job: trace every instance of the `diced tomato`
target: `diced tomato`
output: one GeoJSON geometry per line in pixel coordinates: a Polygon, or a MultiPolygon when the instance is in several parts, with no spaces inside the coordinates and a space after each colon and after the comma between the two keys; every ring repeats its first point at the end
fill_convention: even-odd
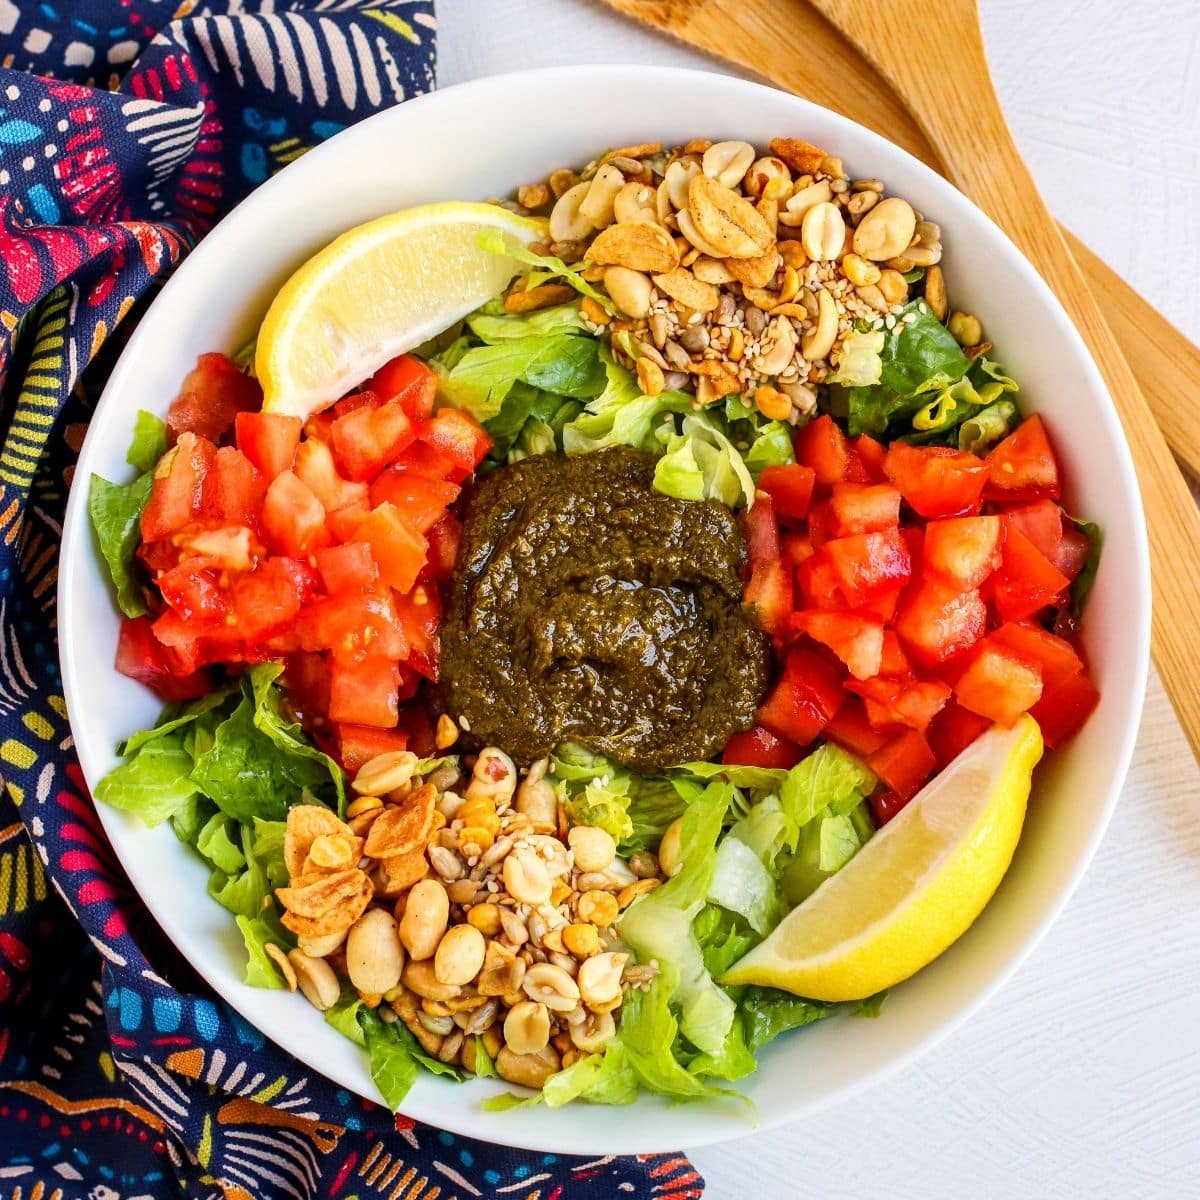
{"type": "Polygon", "coordinates": [[[462,409],[444,408],[418,428],[420,440],[451,459],[454,466],[447,476],[453,482],[460,482],[471,474],[489,451],[493,443],[491,438],[475,418],[462,409]]]}
{"type": "Polygon", "coordinates": [[[847,689],[863,698],[868,721],[876,728],[894,725],[904,725],[923,733],[951,695],[950,687],[937,680],[904,680],[876,678],[846,681],[847,689]]]}
{"type": "Polygon", "coordinates": [[[991,726],[991,722],[986,718],[965,708],[952,698],[934,719],[927,732],[927,736],[941,766],[947,765],[991,726]]]}
{"type": "Polygon", "coordinates": [[[371,656],[358,661],[333,659],[330,674],[330,718],[337,722],[389,729],[396,727],[399,708],[400,667],[398,663],[387,658],[371,656]]]}
{"type": "Polygon", "coordinates": [[[871,797],[869,803],[875,822],[880,826],[885,825],[906,806],[911,797],[904,797],[894,791],[889,790],[877,794],[871,797]]]}
{"type": "Polygon", "coordinates": [[[407,447],[392,465],[394,469],[414,471],[435,479],[446,479],[456,472],[455,460],[448,454],[423,441],[417,440],[407,447]]]}
{"type": "Polygon", "coordinates": [[[121,623],[115,660],[116,669],[121,673],[146,685],[165,701],[174,702],[198,698],[212,690],[212,676],[205,670],[182,671],[179,657],[155,638],[150,617],[125,618],[121,623]]]}
{"type": "Polygon", "coordinates": [[[871,617],[887,624],[893,622],[900,598],[903,592],[903,587],[894,587],[871,598],[858,606],[857,611],[862,615],[871,617]]]}
{"type": "Polygon", "coordinates": [[[784,562],[794,569],[802,564],[814,554],[814,548],[810,538],[806,532],[788,531],[781,534],[781,555],[784,562]]]}
{"type": "Polygon", "coordinates": [[[791,615],[791,628],[803,633],[831,649],[857,679],[868,679],[878,674],[882,658],[884,630],[882,622],[852,613],[809,610],[791,615]]]}
{"type": "Polygon", "coordinates": [[[1064,680],[1054,687],[1045,690],[1040,700],[1031,709],[1031,715],[1038,721],[1046,746],[1053,749],[1059,747],[1076,734],[1090,716],[1099,702],[1101,696],[1086,673],[1079,673],[1064,680]]]}
{"type": "Polygon", "coordinates": [[[1035,414],[1021,423],[1015,431],[997,445],[987,456],[988,477],[987,494],[989,498],[1008,501],[1023,501],[1043,498],[1060,499],[1061,493],[1058,465],[1041,418],[1035,414]]]}
{"type": "MultiPolygon", "coordinates": [[[[383,402],[382,398],[372,389],[364,388],[340,398],[334,405],[332,411],[333,422],[346,415],[364,409],[374,409],[379,407],[383,402]]],[[[329,432],[332,436],[332,422],[329,432]]]]}
{"type": "Polygon", "coordinates": [[[291,469],[300,438],[302,423],[299,417],[275,413],[253,412],[238,412],[236,419],[236,445],[258,469],[268,482],[283,471],[291,469]]]}
{"type": "Polygon", "coordinates": [[[355,504],[367,504],[369,492],[366,483],[345,480],[337,471],[330,448],[325,442],[310,438],[299,444],[294,457],[294,472],[309,488],[328,512],[333,512],[355,504]]]}
{"type": "Polygon", "coordinates": [[[428,546],[428,564],[437,578],[444,578],[450,575],[454,568],[462,535],[462,523],[451,513],[447,512],[430,528],[426,535],[428,546]]]}
{"type": "Polygon", "coordinates": [[[852,693],[844,698],[841,705],[824,730],[825,736],[843,748],[864,758],[877,751],[889,740],[890,734],[876,729],[868,720],[863,701],[852,693]]]}
{"type": "Polygon", "coordinates": [[[263,560],[254,571],[237,579],[231,587],[232,620],[228,635],[250,643],[289,626],[316,587],[316,574],[306,564],[289,557],[273,557],[263,560]]]}
{"type": "Polygon", "coordinates": [[[907,544],[896,529],[836,539],[827,543],[823,551],[832,565],[842,591],[851,605],[856,607],[883,593],[891,591],[908,580],[911,570],[911,559],[907,544]]]}
{"type": "Polygon", "coordinates": [[[895,628],[904,642],[925,665],[943,663],[973,646],[984,634],[987,616],[986,606],[977,589],[960,593],[937,582],[926,581],[905,595],[896,619],[895,628]]]}
{"type": "Polygon", "coordinates": [[[352,540],[358,528],[370,514],[371,510],[366,500],[358,501],[328,513],[327,518],[327,525],[334,538],[341,542],[346,542],[352,540]]]}
{"type": "Polygon", "coordinates": [[[306,439],[321,441],[328,444],[331,436],[332,425],[335,415],[333,409],[327,409],[310,415],[305,421],[303,427],[303,433],[306,439]]]}
{"type": "Polygon", "coordinates": [[[848,607],[840,588],[839,577],[827,556],[821,551],[810,556],[795,572],[796,586],[806,607],[830,610],[839,610],[848,607]]]}
{"type": "Polygon", "coordinates": [[[205,491],[205,513],[215,519],[257,527],[268,482],[250,460],[238,448],[227,446],[218,449],[205,491]]]}
{"type": "Polygon", "coordinates": [[[416,427],[399,403],[388,403],[375,408],[363,407],[335,419],[331,431],[331,448],[340,472],[351,481],[369,481],[397,457],[416,438],[416,427]]]}
{"type": "Polygon", "coordinates": [[[836,536],[836,523],[829,501],[827,500],[813,505],[810,509],[806,523],[810,543],[815,550],[821,549],[825,544],[836,536]]]}
{"type": "Polygon", "coordinates": [[[368,761],[382,754],[407,749],[409,738],[407,733],[392,729],[386,730],[363,725],[342,723],[337,726],[339,760],[344,770],[352,776],[368,761]]]}
{"type": "Polygon", "coordinates": [[[206,479],[215,462],[216,448],[210,441],[190,432],[183,432],[173,450],[163,457],[156,467],[149,497],[141,518],[142,539],[151,542],[166,537],[184,527],[203,511],[206,479]]]}
{"type": "Polygon", "coordinates": [[[292,557],[303,557],[329,542],[329,533],[325,526],[326,510],[313,492],[294,472],[286,471],[278,474],[268,487],[262,510],[262,527],[269,544],[282,554],[292,557]]]}
{"type": "Polygon", "coordinates": [[[759,710],[757,718],[759,724],[800,746],[805,746],[818,736],[840,705],[843,693],[841,670],[830,662],[806,649],[795,647],[788,652],[781,675],[759,710]]]}
{"type": "Polygon", "coordinates": [[[775,515],[773,501],[770,495],[756,496],[754,504],[742,514],[741,521],[742,532],[747,544],[747,556],[751,566],[759,562],[778,561],[781,556],[781,545],[779,528],[775,515]]]}
{"type": "Polygon", "coordinates": [[[772,560],[760,560],[752,565],[750,578],[744,590],[744,603],[754,609],[761,628],[773,637],[781,637],[788,629],[788,619],[793,606],[793,574],[779,558],[772,560]]]}
{"type": "Polygon", "coordinates": [[[440,647],[439,629],[441,618],[441,598],[436,588],[418,582],[409,595],[394,594],[393,603],[406,640],[409,646],[408,659],[411,666],[421,675],[433,682],[437,682],[440,647]]]}
{"type": "Polygon", "coordinates": [[[1083,670],[1084,664],[1073,646],[1065,640],[1030,622],[1007,623],[988,636],[988,641],[1040,667],[1044,691],[1052,691],[1083,670]]]}
{"type": "Polygon", "coordinates": [[[383,581],[403,593],[411,590],[425,562],[427,549],[425,538],[406,524],[395,506],[385,503],[375,508],[355,529],[352,539],[370,544],[383,581]]]}
{"type": "Polygon", "coordinates": [[[213,569],[185,563],[158,576],[155,581],[165,601],[179,617],[200,629],[223,622],[228,610],[227,595],[219,583],[217,573],[213,569]]]}
{"type": "Polygon", "coordinates": [[[867,758],[868,765],[902,801],[907,801],[917,792],[933,772],[937,764],[936,758],[928,743],[922,735],[914,730],[905,730],[867,758]]]}
{"type": "Polygon", "coordinates": [[[909,674],[911,670],[911,665],[908,658],[903,649],[898,635],[891,628],[884,631],[880,668],[879,673],[886,677],[896,677],[909,674]]]}
{"type": "Polygon", "coordinates": [[[722,762],[726,764],[754,766],[775,769],[790,769],[804,757],[804,750],[787,740],[779,737],[758,724],[746,731],[732,735],[722,752],[722,762]]]}
{"type": "Polygon", "coordinates": [[[377,590],[368,592],[344,593],[306,605],[295,624],[300,647],[307,651],[330,650],[335,660],[348,661],[370,655],[398,660],[408,656],[409,644],[390,591],[377,590]]]}
{"type": "Polygon", "coordinates": [[[884,467],[887,450],[885,445],[868,435],[863,434],[853,440],[851,444],[855,453],[865,470],[870,482],[881,483],[886,479],[884,467]]]}
{"type": "Polygon", "coordinates": [[[261,408],[262,391],[255,379],[241,372],[227,356],[218,352],[199,355],[196,366],[185,378],[179,393],[168,410],[167,425],[171,436],[175,438],[186,432],[194,433],[215,443],[220,440],[233,424],[238,413],[261,408]]]}
{"type": "Polygon", "coordinates": [[[1069,524],[1064,529],[1056,554],[1051,559],[1058,570],[1069,580],[1074,581],[1085,565],[1092,549],[1091,539],[1084,532],[1069,524]]]}
{"type": "Polygon", "coordinates": [[[977,588],[1001,565],[1001,542],[1003,530],[1000,518],[994,515],[930,521],[926,526],[924,534],[923,562],[925,571],[962,591],[977,588]]]}
{"type": "Polygon", "coordinates": [[[1002,566],[992,581],[995,606],[1004,620],[1015,621],[1032,615],[1056,601],[1069,585],[1070,581],[1052,563],[1048,561],[1019,529],[1011,527],[1005,542],[1002,566]]]}
{"type": "Polygon", "coordinates": [[[310,729],[322,724],[328,719],[330,684],[328,660],[324,654],[300,652],[287,657],[282,681],[285,688],[288,705],[300,720],[310,729]]]}
{"type": "Polygon", "coordinates": [[[916,447],[895,441],[888,449],[885,468],[888,479],[897,487],[910,506],[922,516],[933,518],[969,515],[979,511],[982,493],[988,478],[988,465],[973,454],[944,447],[930,446],[916,447]]]}
{"type": "Polygon", "coordinates": [[[434,479],[409,470],[390,468],[381,473],[370,485],[370,502],[373,507],[386,502],[395,506],[407,524],[418,532],[423,533],[436,523],[458,496],[462,489],[456,484],[434,479]]]}
{"type": "Polygon", "coordinates": [[[319,549],[315,555],[317,569],[327,592],[333,595],[372,587],[378,579],[378,570],[369,546],[364,543],[352,542],[344,545],[319,549]]]}
{"type": "Polygon", "coordinates": [[[769,494],[773,502],[775,512],[780,519],[801,520],[807,515],[815,482],[815,472],[810,468],[798,463],[766,467],[758,481],[758,487],[769,494]]]}
{"type": "Polygon", "coordinates": [[[368,385],[384,401],[398,402],[414,424],[427,419],[432,413],[437,391],[437,376],[426,364],[414,356],[405,354],[393,359],[378,370],[368,385]]]}
{"type": "Polygon", "coordinates": [[[249,528],[240,524],[226,524],[212,525],[198,522],[187,526],[171,537],[176,561],[189,561],[193,566],[204,565],[227,571],[249,571],[266,551],[264,546],[249,528]]]}
{"type": "Polygon", "coordinates": [[[864,485],[843,483],[835,485],[828,502],[833,522],[833,536],[841,537],[890,529],[898,526],[901,497],[899,491],[887,484],[864,485]]]}
{"type": "Polygon", "coordinates": [[[1029,503],[1014,505],[1005,509],[1001,515],[1001,522],[1008,527],[1017,527],[1050,562],[1056,561],[1064,530],[1063,516],[1061,507],[1050,499],[1041,499],[1029,503]]]}
{"type": "Polygon", "coordinates": [[[827,487],[839,482],[850,481],[866,482],[866,472],[837,423],[829,415],[823,415],[796,431],[794,438],[795,461],[814,470],[816,482],[827,487]]]}
{"type": "Polygon", "coordinates": [[[957,682],[954,689],[960,705],[1005,726],[1010,726],[1024,713],[1036,704],[1042,693],[1041,669],[1035,664],[1015,655],[989,640],[981,648],[957,682]]]}

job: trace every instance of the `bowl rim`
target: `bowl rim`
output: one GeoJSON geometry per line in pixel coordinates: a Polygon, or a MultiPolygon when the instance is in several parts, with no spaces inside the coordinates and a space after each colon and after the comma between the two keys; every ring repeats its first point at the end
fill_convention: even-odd
{"type": "MultiPolygon", "coordinates": [[[[764,94],[787,99],[800,121],[813,114],[844,129],[870,153],[896,157],[903,177],[958,196],[997,237],[1028,295],[1071,345],[1092,394],[1099,402],[1095,414],[1120,460],[1123,482],[1135,502],[1133,556],[1136,564],[1132,695],[1126,698],[1128,716],[1103,801],[1072,869],[1021,943],[1009,951],[984,984],[972,991],[942,1023],[911,1039],[910,1044],[883,1063],[785,1112],[760,1112],[754,1126],[739,1118],[708,1124],[686,1147],[714,1144],[763,1132],[841,1103],[896,1074],[957,1030],[992,998],[1029,957],[1073,896],[1109,825],[1128,772],[1140,723],[1149,667],[1151,593],[1148,544],[1142,501],[1128,446],[1103,379],[1066,311],[1028,260],[997,224],[949,181],[889,139],[834,110],[787,91],[718,71],[630,64],[600,63],[546,67],[488,75],[417,96],[377,113],[335,135],[255,189],[226,215],[182,261],[150,306],[119,356],[89,423],[90,430],[134,372],[141,348],[151,335],[150,311],[186,290],[192,277],[219,254],[238,222],[269,207],[281,189],[296,187],[304,170],[317,170],[336,144],[342,150],[355,139],[370,144],[393,120],[419,120],[448,96],[471,98],[485,112],[489,93],[521,88],[550,95],[555,85],[615,87],[648,79],[727,90],[740,105],[764,94]]],[[[256,1022],[238,999],[228,995],[183,950],[188,941],[167,907],[160,911],[144,898],[140,865],[117,833],[117,812],[95,805],[101,823],[141,902],[216,994],[258,1029],[256,1022]]],[[[78,572],[67,569],[73,546],[88,545],[86,489],[77,485],[70,490],[62,534],[63,555],[57,589],[59,613],[72,614],[78,572]]],[[[64,623],[59,632],[64,695],[85,780],[97,779],[96,757],[87,737],[79,738],[73,713],[86,714],[76,643],[64,623]]],[[[508,1121],[494,1131],[513,1147],[553,1153],[612,1153],[612,1133],[586,1137],[540,1128],[533,1138],[514,1137],[515,1127],[508,1121]]],[[[465,1105],[456,1111],[428,1113],[424,1104],[405,1105],[406,1114],[457,1134],[488,1140],[487,1119],[465,1105]]],[[[622,1153],[658,1152],[675,1148],[680,1139],[655,1136],[653,1119],[643,1131],[634,1122],[621,1122],[622,1153]]],[[[260,1031],[315,1074],[330,1078],[309,1063],[298,1040],[260,1031]]],[[[76,467],[76,480],[90,474],[98,439],[86,436],[76,467]]]]}

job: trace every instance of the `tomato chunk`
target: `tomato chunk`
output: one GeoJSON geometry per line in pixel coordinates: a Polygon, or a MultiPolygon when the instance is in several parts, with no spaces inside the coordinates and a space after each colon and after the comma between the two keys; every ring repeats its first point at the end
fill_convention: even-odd
{"type": "Polygon", "coordinates": [[[384,657],[397,660],[408,656],[409,645],[392,597],[389,591],[377,590],[368,592],[345,593],[308,604],[300,615],[296,627],[300,648],[309,651],[330,650],[336,661],[349,661],[367,656],[384,657]]]}
{"type": "Polygon", "coordinates": [[[383,729],[362,725],[342,723],[337,726],[338,756],[343,769],[352,776],[369,760],[381,754],[408,749],[408,733],[393,729],[383,729]]]}
{"type": "Polygon", "coordinates": [[[354,531],[353,540],[369,544],[379,568],[380,576],[383,581],[403,593],[411,589],[425,563],[427,544],[423,536],[410,528],[393,505],[385,503],[373,509],[354,531]]]}
{"type": "Polygon", "coordinates": [[[205,509],[207,514],[216,519],[256,527],[268,483],[250,460],[238,448],[226,446],[217,449],[209,481],[210,486],[205,487],[205,509]]]}
{"type": "Polygon", "coordinates": [[[273,557],[262,561],[252,573],[242,576],[233,584],[231,602],[233,620],[229,632],[248,644],[289,626],[317,585],[315,573],[305,564],[293,558],[273,557]]]}
{"type": "Polygon", "coordinates": [[[840,588],[840,578],[828,557],[822,551],[812,555],[798,567],[795,573],[796,585],[806,607],[840,611],[848,606],[840,588]]]}
{"type": "Polygon", "coordinates": [[[1052,691],[1083,670],[1084,664],[1075,649],[1069,642],[1030,622],[1007,623],[988,636],[988,641],[1040,667],[1044,690],[1052,691]]]}
{"type": "Polygon", "coordinates": [[[944,447],[929,446],[915,447],[897,441],[889,447],[884,465],[887,477],[913,509],[922,516],[934,518],[967,515],[978,512],[984,487],[989,477],[988,465],[973,454],[944,447]]]}
{"type": "Polygon", "coordinates": [[[1002,527],[1000,518],[994,515],[930,521],[924,532],[923,562],[926,570],[961,591],[978,588],[990,574],[1000,566],[1002,527]]]}
{"type": "Polygon", "coordinates": [[[757,722],[777,735],[803,747],[819,735],[840,705],[843,693],[841,671],[827,660],[803,648],[795,647],[788,652],[782,674],[758,711],[757,722]]]}
{"type": "Polygon", "coordinates": [[[797,462],[813,470],[816,482],[827,487],[847,480],[866,482],[866,473],[861,463],[854,454],[846,437],[830,415],[823,415],[796,431],[794,438],[794,449],[797,462]]]}
{"type": "Polygon", "coordinates": [[[768,494],[756,497],[754,504],[742,514],[741,521],[742,532],[747,544],[747,555],[751,565],[759,562],[780,560],[781,554],[781,540],[772,497],[768,494]]]}
{"type": "Polygon", "coordinates": [[[867,758],[868,765],[902,801],[906,801],[914,795],[931,775],[937,764],[936,758],[928,743],[922,735],[914,730],[905,730],[867,758]]]}
{"type": "Polygon", "coordinates": [[[776,514],[781,518],[800,520],[807,515],[816,478],[813,469],[797,463],[767,467],[758,479],[758,486],[771,497],[776,514]]]}
{"type": "Polygon", "coordinates": [[[460,494],[461,488],[456,484],[436,479],[408,470],[389,468],[380,474],[370,485],[370,501],[373,507],[386,502],[396,508],[407,525],[418,532],[424,533],[435,524],[460,494]]]}
{"type": "Polygon", "coordinates": [[[1065,528],[1055,554],[1050,558],[1057,570],[1072,582],[1083,569],[1092,550],[1092,543],[1087,534],[1073,526],[1065,528]]]}
{"type": "Polygon", "coordinates": [[[353,542],[345,545],[318,549],[315,556],[317,569],[328,593],[335,594],[373,587],[378,578],[378,570],[369,546],[364,543],[353,542]]]}
{"type": "Polygon", "coordinates": [[[289,708],[310,728],[324,726],[328,716],[330,683],[328,659],[323,653],[301,653],[291,654],[286,660],[282,681],[286,689],[289,708]]]}
{"type": "Polygon", "coordinates": [[[1041,418],[1036,414],[1028,418],[990,452],[987,458],[988,475],[987,492],[989,498],[1011,501],[1032,500],[1041,498],[1060,499],[1061,487],[1057,462],[1041,418]]]}
{"type": "Polygon", "coordinates": [[[904,725],[923,733],[951,695],[951,688],[940,681],[877,679],[847,681],[846,688],[863,698],[868,721],[877,728],[893,725],[904,725]]]}
{"type": "Polygon", "coordinates": [[[369,481],[397,457],[416,438],[416,427],[399,403],[388,403],[375,407],[362,407],[335,419],[331,431],[331,446],[335,460],[342,474],[351,481],[369,481]]]}
{"type": "Polygon", "coordinates": [[[448,476],[452,482],[460,482],[472,473],[491,448],[493,441],[476,419],[462,409],[443,408],[419,428],[419,439],[451,460],[453,468],[448,476]]]}
{"type": "Polygon", "coordinates": [[[437,391],[437,375],[423,362],[414,356],[405,354],[393,359],[378,370],[369,383],[369,388],[385,402],[392,401],[399,403],[412,422],[416,424],[428,418],[432,413],[437,391]]]}
{"type": "Polygon", "coordinates": [[[300,438],[302,423],[299,417],[274,413],[254,412],[239,412],[236,418],[235,429],[237,446],[265,477],[268,482],[283,471],[291,469],[300,438]]]}
{"type": "Polygon", "coordinates": [[[187,562],[157,576],[155,581],[166,603],[182,618],[198,629],[222,623],[228,611],[227,595],[218,582],[217,572],[210,568],[187,562]]]}
{"type": "Polygon", "coordinates": [[[1099,703],[1100,695],[1087,674],[1079,673],[1062,681],[1052,688],[1047,688],[1038,702],[1031,708],[1031,714],[1039,723],[1045,744],[1052,749],[1061,746],[1079,731],[1099,703]]]}
{"type": "Polygon", "coordinates": [[[792,615],[791,627],[830,648],[857,679],[864,680],[878,674],[882,660],[884,632],[882,621],[851,613],[805,611],[792,615]]]}
{"type": "Polygon", "coordinates": [[[1005,527],[1017,527],[1045,557],[1053,563],[1057,558],[1064,531],[1062,508],[1049,498],[1024,504],[1017,504],[1005,509],[1000,517],[1005,527]]]}
{"type": "Polygon", "coordinates": [[[926,735],[942,767],[948,764],[990,727],[991,723],[988,719],[963,707],[952,698],[934,719],[926,735]]]}
{"type": "Polygon", "coordinates": [[[408,660],[416,672],[433,682],[437,682],[440,645],[439,628],[441,617],[441,600],[437,588],[418,583],[409,595],[394,594],[393,603],[405,638],[409,645],[408,660]]]}
{"type": "Polygon", "coordinates": [[[313,492],[294,472],[286,471],[278,474],[268,487],[262,510],[262,524],[264,533],[269,543],[282,554],[292,557],[302,557],[330,541],[325,524],[326,510],[313,492]]]}
{"type": "Polygon", "coordinates": [[[183,432],[175,448],[162,458],[155,469],[151,490],[141,518],[142,539],[146,542],[152,542],[168,536],[182,528],[203,512],[206,480],[215,463],[216,449],[212,442],[191,432],[183,432]]]}
{"type": "Polygon", "coordinates": [[[868,720],[863,701],[852,693],[844,698],[841,705],[824,730],[825,736],[850,752],[865,758],[880,749],[893,735],[875,728],[868,720]]]}
{"type": "Polygon", "coordinates": [[[251,530],[243,525],[209,524],[197,522],[186,526],[171,538],[178,561],[189,561],[194,565],[204,565],[227,571],[250,571],[266,549],[251,530]]]}
{"type": "Polygon", "coordinates": [[[840,537],[890,529],[898,526],[901,497],[899,490],[887,484],[863,485],[842,483],[835,486],[828,502],[833,523],[833,536],[840,537]]]}
{"type": "Polygon", "coordinates": [[[880,668],[879,673],[884,676],[895,677],[907,675],[911,672],[911,664],[903,649],[899,638],[895,631],[887,628],[884,632],[880,668]]]}
{"type": "Polygon", "coordinates": [[[898,530],[884,531],[855,535],[830,541],[823,548],[838,578],[839,585],[852,607],[864,604],[883,593],[892,591],[907,580],[911,573],[911,558],[907,544],[898,530]]]}
{"type": "Polygon", "coordinates": [[[207,353],[199,356],[195,367],[185,378],[178,395],[171,403],[167,417],[168,430],[174,438],[188,431],[216,443],[233,426],[237,413],[261,408],[262,391],[255,379],[243,373],[225,354],[207,353]]]}
{"type": "Polygon", "coordinates": [[[369,657],[359,660],[332,660],[330,676],[330,718],[335,721],[390,730],[396,726],[399,708],[400,668],[397,662],[381,657],[369,657]]]}
{"type": "Polygon", "coordinates": [[[886,459],[887,447],[869,435],[863,434],[853,440],[851,444],[870,481],[876,483],[885,482],[884,464],[886,459]]]}
{"type": "Polygon", "coordinates": [[[1000,614],[1005,620],[1016,621],[1034,614],[1043,608],[1056,602],[1061,594],[1068,588],[1070,582],[1033,544],[1020,530],[1014,527],[1010,529],[1005,542],[1002,565],[994,580],[994,602],[1000,614]]]}
{"type": "Polygon", "coordinates": [[[155,638],[150,617],[125,618],[121,623],[115,660],[116,669],[121,673],[146,685],[164,700],[174,702],[198,698],[212,690],[212,678],[206,670],[182,671],[179,656],[155,638]]]}
{"type": "Polygon", "coordinates": [[[360,482],[353,482],[343,478],[338,472],[328,445],[320,440],[309,438],[300,444],[295,454],[294,472],[316,496],[327,511],[331,513],[355,504],[366,505],[369,495],[367,484],[360,482]]]}
{"type": "Polygon", "coordinates": [[[790,769],[804,757],[804,750],[787,740],[779,737],[758,724],[746,731],[734,734],[727,743],[722,754],[722,762],[727,764],[755,766],[776,769],[790,769]]]}
{"type": "Polygon", "coordinates": [[[452,572],[456,562],[462,535],[462,524],[452,513],[446,512],[427,532],[429,566],[437,578],[445,578],[452,572]]]}
{"type": "Polygon", "coordinates": [[[894,791],[888,790],[877,794],[871,797],[869,803],[875,822],[880,826],[886,825],[893,817],[905,807],[911,798],[910,796],[903,796],[894,791]]]}
{"type": "Polygon", "coordinates": [[[957,682],[954,690],[960,704],[971,711],[1009,727],[1024,713],[1036,704],[1042,693],[1041,669],[1035,664],[1015,655],[989,640],[983,646],[957,682]]]}
{"type": "Polygon", "coordinates": [[[987,616],[986,606],[977,589],[960,593],[934,581],[926,581],[905,596],[897,615],[895,627],[902,640],[922,662],[928,665],[943,663],[973,646],[984,634],[987,616]]]}
{"type": "Polygon", "coordinates": [[[793,574],[780,559],[755,562],[752,567],[750,578],[745,588],[743,599],[745,604],[754,609],[761,629],[777,638],[786,632],[793,603],[793,574]]]}

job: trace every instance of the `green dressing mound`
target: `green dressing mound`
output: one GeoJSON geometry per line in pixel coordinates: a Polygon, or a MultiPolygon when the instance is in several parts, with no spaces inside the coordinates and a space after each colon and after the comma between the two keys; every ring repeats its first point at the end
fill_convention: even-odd
{"type": "Polygon", "coordinates": [[[623,446],[577,456],[541,455],[492,472],[480,481],[466,501],[463,536],[441,631],[440,705],[469,729],[469,744],[499,744],[523,764],[543,756],[564,740],[577,740],[625,764],[650,772],[716,754],[733,733],[749,727],[767,683],[768,645],[741,601],[745,545],[732,512],[720,503],[680,501],[653,490],[654,458],[623,446]]]}

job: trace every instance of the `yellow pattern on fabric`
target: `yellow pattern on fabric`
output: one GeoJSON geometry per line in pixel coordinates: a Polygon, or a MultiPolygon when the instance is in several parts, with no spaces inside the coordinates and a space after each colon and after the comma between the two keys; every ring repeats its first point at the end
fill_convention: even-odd
{"type": "Polygon", "coordinates": [[[14,739],[9,739],[0,745],[0,758],[9,763],[23,770],[30,768],[36,761],[36,753],[24,744],[14,739]]]}
{"type": "Polygon", "coordinates": [[[266,1103],[275,1097],[286,1085],[288,1081],[287,1076],[280,1076],[274,1081],[255,1092],[252,1097],[255,1101],[262,1103],[266,1103]]]}
{"type": "Polygon", "coordinates": [[[22,720],[23,724],[33,733],[44,740],[48,740],[54,736],[54,728],[45,717],[38,713],[30,712],[23,715],[22,720]]]}
{"type": "Polygon", "coordinates": [[[420,40],[413,27],[401,18],[391,13],[382,12],[378,10],[367,10],[363,15],[379,22],[414,44],[420,44],[420,40]]]}

